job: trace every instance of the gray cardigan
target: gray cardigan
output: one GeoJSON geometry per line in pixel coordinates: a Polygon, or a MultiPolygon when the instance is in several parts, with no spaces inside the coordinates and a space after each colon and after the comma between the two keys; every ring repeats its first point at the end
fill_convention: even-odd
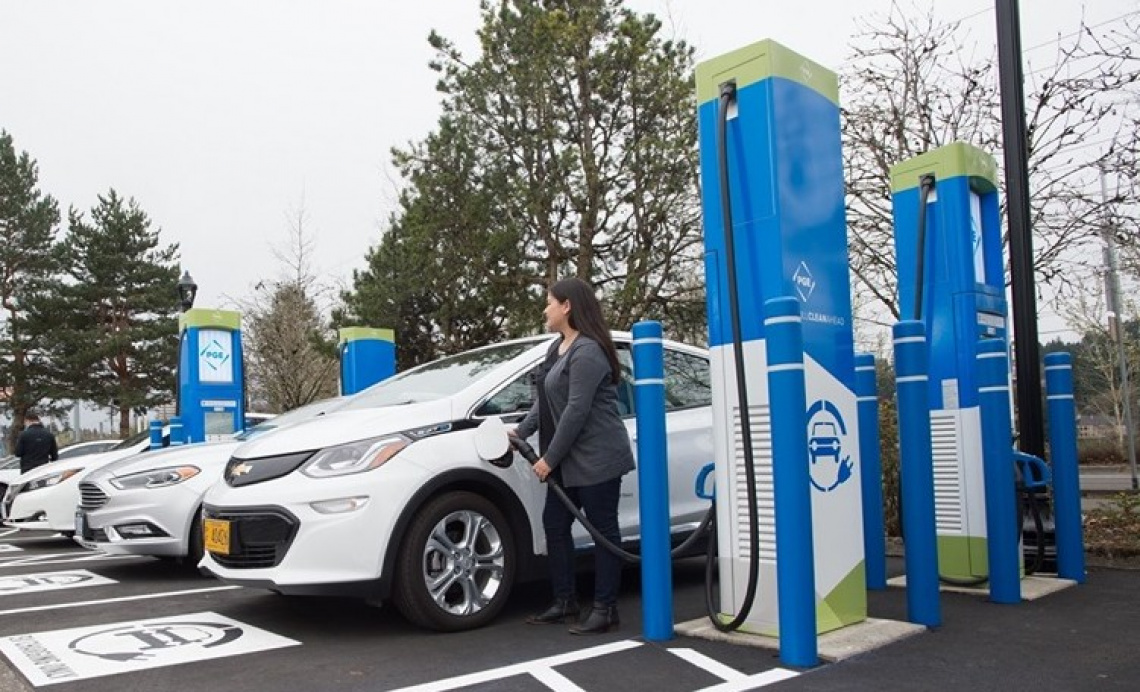
{"type": "Polygon", "coordinates": [[[620,477],[634,468],[634,460],[628,434],[617,408],[617,388],[612,381],[610,364],[602,347],[592,339],[580,333],[565,354],[557,356],[557,348],[563,341],[558,339],[551,348],[551,358],[556,358],[546,371],[542,383],[543,391],[518,428],[518,434],[525,439],[539,429],[541,419],[553,421],[554,433],[539,435],[545,447],[541,451],[548,465],[560,473],[563,486],[572,487],[592,485],[620,477]],[[548,409],[547,416],[542,416],[544,404],[548,409]]]}

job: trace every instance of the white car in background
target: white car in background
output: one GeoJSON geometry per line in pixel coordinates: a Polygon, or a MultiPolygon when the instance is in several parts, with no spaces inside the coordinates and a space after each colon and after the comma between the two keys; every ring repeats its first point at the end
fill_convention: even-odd
{"type": "Polygon", "coordinates": [[[219,481],[233,451],[246,440],[335,409],[345,399],[330,399],[315,402],[278,416],[269,416],[260,424],[236,435],[233,440],[157,450],[117,461],[87,474],[79,483],[79,511],[74,514],[77,542],[85,547],[111,554],[141,555],[180,558],[195,566],[202,557],[200,510],[203,496],[210,486],[219,481]]]}
{"type": "MultiPolygon", "coordinates": [[[[78,486],[81,475],[119,460],[139,454],[150,448],[149,431],[144,431],[119,442],[109,451],[65,459],[45,464],[17,477],[7,489],[3,501],[4,524],[10,527],[33,530],[50,530],[70,535],[74,532],[77,507],[81,501],[78,486]]],[[[169,445],[169,427],[163,429],[163,446],[169,445]]]]}
{"type": "MultiPolygon", "coordinates": [[[[119,440],[97,440],[72,444],[60,449],[59,456],[60,460],[107,451],[122,442],[119,440]]],[[[0,498],[2,498],[8,487],[20,475],[20,459],[12,454],[0,460],[0,498]]]]}
{"type": "MultiPolygon", "coordinates": [[[[226,582],[293,594],[353,595],[375,601],[390,599],[412,623],[447,631],[478,627],[492,620],[505,604],[516,578],[535,575],[545,548],[541,517],[546,490],[522,460],[503,468],[478,458],[475,428],[491,416],[508,423],[519,421],[534,401],[536,376],[552,340],[549,336],[507,342],[451,356],[399,374],[361,392],[335,412],[242,444],[226,468],[223,480],[207,491],[203,508],[206,554],[200,566],[226,582]]],[[[708,355],[705,351],[666,340],[664,362],[671,497],[671,531],[678,537],[694,530],[710,506],[693,492],[697,473],[713,459],[711,396],[708,355]]],[[[638,482],[632,473],[624,478],[619,514],[624,541],[639,536],[638,482]]],[[[635,439],[629,334],[614,334],[626,377],[619,389],[619,407],[635,439]]],[[[590,544],[589,535],[579,529],[575,536],[580,547],[590,544]]]]}

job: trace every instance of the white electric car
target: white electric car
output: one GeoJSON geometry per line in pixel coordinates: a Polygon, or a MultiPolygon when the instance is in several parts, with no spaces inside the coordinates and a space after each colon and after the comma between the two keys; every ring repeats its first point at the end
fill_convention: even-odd
{"type": "MultiPolygon", "coordinates": [[[[149,449],[149,431],[145,431],[121,441],[109,451],[63,459],[43,465],[17,477],[10,485],[3,499],[4,524],[13,528],[51,530],[70,535],[74,532],[77,507],[80,503],[79,480],[85,474],[119,460],[139,454],[149,449]]],[[[169,428],[163,428],[163,446],[169,445],[169,428]]]]}
{"type": "MultiPolygon", "coordinates": [[[[208,490],[203,507],[206,554],[200,565],[224,581],[289,594],[355,595],[375,602],[389,598],[410,621],[439,631],[480,627],[500,612],[517,577],[536,576],[537,557],[545,552],[541,515],[546,491],[523,460],[503,469],[478,458],[474,430],[483,419],[495,416],[508,423],[520,421],[534,399],[536,373],[550,344],[550,337],[535,337],[481,348],[420,366],[364,390],[335,412],[247,442],[236,450],[222,481],[208,490]]],[[[710,505],[693,491],[697,473],[713,459],[708,352],[668,341],[664,349],[672,529],[677,537],[693,531],[710,505]]],[[[637,539],[639,528],[636,474],[624,478],[619,515],[624,540],[637,539]]],[[[636,436],[628,333],[614,335],[627,376],[618,397],[632,438],[636,436]]],[[[591,539],[580,531],[576,538],[584,547],[591,539]]]]}
{"type": "Polygon", "coordinates": [[[196,566],[202,555],[200,511],[203,494],[219,479],[234,450],[246,440],[335,409],[345,400],[337,398],[311,403],[279,416],[267,416],[265,421],[226,441],[157,450],[114,462],[85,476],[79,484],[81,500],[75,517],[76,541],[85,547],[111,554],[146,555],[181,558],[196,566]]]}

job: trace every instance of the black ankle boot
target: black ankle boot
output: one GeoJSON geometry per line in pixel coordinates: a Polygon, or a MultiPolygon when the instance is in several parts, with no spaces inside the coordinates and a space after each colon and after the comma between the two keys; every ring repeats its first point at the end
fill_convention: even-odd
{"type": "Polygon", "coordinates": [[[618,630],[620,622],[616,605],[606,606],[595,602],[590,611],[582,622],[569,628],[570,633],[579,635],[598,634],[618,630]]]}
{"type": "Polygon", "coordinates": [[[529,624],[559,624],[576,619],[579,613],[579,606],[574,598],[568,599],[555,599],[552,604],[543,611],[527,618],[526,622],[529,624]]]}

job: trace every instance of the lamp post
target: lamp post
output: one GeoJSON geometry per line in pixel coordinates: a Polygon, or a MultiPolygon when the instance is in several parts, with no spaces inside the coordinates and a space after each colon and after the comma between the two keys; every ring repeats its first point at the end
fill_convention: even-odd
{"type": "MultiPolygon", "coordinates": [[[[180,311],[184,313],[193,307],[198,286],[186,269],[177,284],[177,292],[179,300],[180,311]]],[[[179,370],[184,346],[183,342],[185,335],[180,326],[179,333],[179,350],[175,370],[175,416],[181,416],[181,374],[179,370]]]]}
{"type": "Polygon", "coordinates": [[[180,307],[182,312],[185,312],[192,308],[198,288],[188,271],[184,270],[183,274],[177,285],[180,307]]]}

